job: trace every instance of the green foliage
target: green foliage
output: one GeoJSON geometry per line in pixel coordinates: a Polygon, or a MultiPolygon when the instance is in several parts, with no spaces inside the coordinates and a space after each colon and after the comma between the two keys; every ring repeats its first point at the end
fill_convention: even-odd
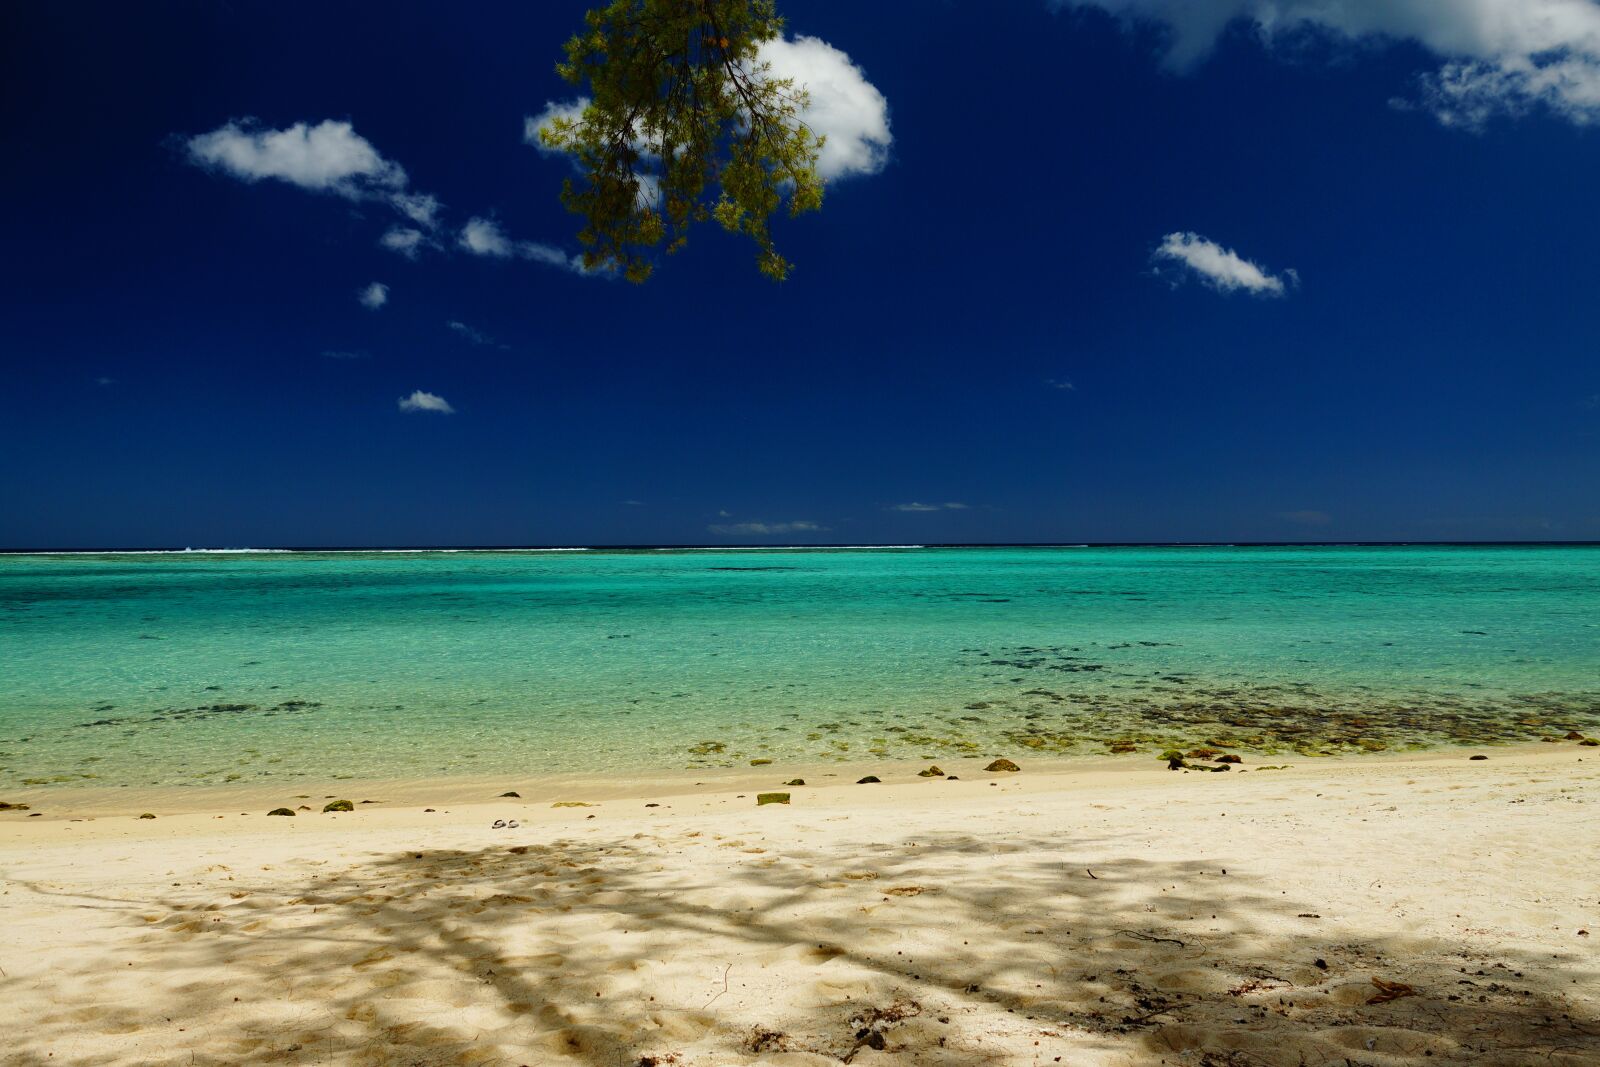
{"type": "Polygon", "coordinates": [[[728,231],[747,235],[758,245],[758,269],[777,281],[786,277],[792,265],[774,249],[768,222],[786,201],[790,216],[820,208],[823,189],[815,167],[823,141],[799,119],[808,97],[788,79],[774,79],[758,57],[761,44],[780,35],[782,25],[771,0],[616,0],[587,13],[585,29],[569,41],[557,72],[571,84],[588,87],[589,100],[579,117],[554,117],[538,131],[544,145],[573,154],[583,177],[565,184],[562,203],[585,221],[579,234],[586,268],[617,267],[631,281],[642,282],[651,274],[655,249],[679,250],[692,224],[713,219],[728,231]]]}

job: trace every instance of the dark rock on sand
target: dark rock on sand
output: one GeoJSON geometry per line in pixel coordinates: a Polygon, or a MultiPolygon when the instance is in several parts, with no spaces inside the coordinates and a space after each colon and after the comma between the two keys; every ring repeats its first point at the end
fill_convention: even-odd
{"type": "Polygon", "coordinates": [[[16,803],[0,802],[0,811],[29,811],[29,805],[24,803],[16,803]]]}
{"type": "Polygon", "coordinates": [[[918,776],[927,778],[930,777],[940,777],[944,776],[944,772],[934,764],[925,770],[918,772],[918,776]]]}
{"type": "Polygon", "coordinates": [[[1021,768],[1014,762],[1008,759],[1002,758],[995,760],[983,769],[989,772],[1018,772],[1021,768]]]}
{"type": "Polygon", "coordinates": [[[769,792],[767,793],[759,793],[756,798],[758,806],[770,804],[789,804],[791,799],[791,794],[784,792],[769,792]]]}
{"type": "Polygon", "coordinates": [[[879,783],[882,781],[877,776],[869,775],[858,780],[857,784],[866,784],[879,783]]]}
{"type": "Polygon", "coordinates": [[[1230,754],[1216,756],[1216,762],[1224,764],[1239,764],[1243,762],[1241,756],[1230,754]]]}
{"type": "Polygon", "coordinates": [[[783,784],[790,786],[804,786],[806,783],[803,778],[798,778],[787,781],[783,784]]]}
{"type": "Polygon", "coordinates": [[[1481,754],[1477,754],[1469,757],[1470,760],[1477,761],[1487,760],[1489,758],[1485,755],[1481,754]]]}
{"type": "Polygon", "coordinates": [[[749,766],[759,766],[771,764],[773,761],[768,758],[757,758],[749,761],[749,766]]]}
{"type": "Polygon", "coordinates": [[[155,814],[146,812],[148,813],[142,813],[138,818],[142,820],[152,820],[156,818],[155,814]]]}
{"type": "Polygon", "coordinates": [[[296,817],[296,811],[286,807],[280,807],[267,812],[268,816],[279,816],[296,817]]]}
{"type": "Polygon", "coordinates": [[[336,812],[353,812],[354,806],[350,800],[334,800],[327,804],[323,809],[323,813],[336,812]]]}
{"type": "Polygon", "coordinates": [[[520,798],[520,793],[513,791],[508,791],[497,796],[499,798],[520,798]]]}

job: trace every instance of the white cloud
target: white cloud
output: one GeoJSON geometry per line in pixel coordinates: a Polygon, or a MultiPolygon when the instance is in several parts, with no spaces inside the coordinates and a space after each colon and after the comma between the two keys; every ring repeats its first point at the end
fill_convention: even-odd
{"type": "Polygon", "coordinates": [[[379,243],[382,247],[411,259],[415,259],[424,241],[424,234],[418,229],[406,227],[393,227],[380,238],[379,243]]]}
{"type": "MultiPolygon", "coordinates": [[[[757,62],[768,66],[770,78],[791,80],[808,91],[810,99],[799,117],[809,128],[826,139],[818,159],[818,173],[826,182],[853,175],[874,175],[886,166],[891,139],[887,100],[846,53],[815,37],[804,36],[791,39],[773,39],[760,46],[757,62]]],[[[524,140],[546,154],[562,154],[543,145],[538,132],[557,117],[577,121],[590,101],[586,97],[565,101],[550,101],[540,113],[524,118],[524,140]]],[[[640,173],[641,196],[648,200],[656,197],[655,175],[640,173]]],[[[635,145],[648,159],[660,155],[643,142],[635,145]]]]}
{"type": "Polygon", "coordinates": [[[1475,126],[1498,114],[1518,115],[1538,105],[1578,124],[1600,122],[1600,5],[1590,0],[1050,0],[1057,9],[1095,7],[1126,21],[1157,24],[1166,30],[1166,60],[1173,69],[1187,70],[1203,59],[1226,28],[1237,20],[1246,23],[1269,45],[1313,32],[1353,41],[1416,41],[1444,61],[1423,77],[1421,104],[1447,125],[1475,126]]]}
{"type": "Polygon", "coordinates": [[[459,247],[476,255],[497,258],[519,258],[554,266],[581,274],[597,274],[602,272],[585,270],[581,256],[570,256],[559,248],[537,242],[512,240],[494,220],[474,216],[462,227],[458,241],[459,247]]]}
{"type": "Polygon", "coordinates": [[[827,527],[809,521],[773,522],[745,522],[729,524],[713,524],[707,527],[708,531],[716,534],[738,536],[765,535],[826,531],[827,527]]]}
{"type": "Polygon", "coordinates": [[[776,38],[761,45],[758,60],[769,65],[771,77],[791,80],[808,91],[810,99],[799,118],[815,132],[826,137],[818,162],[818,174],[825,180],[878,173],[886,165],[892,137],[889,126],[887,100],[844,52],[815,37],[803,36],[792,39],[776,38]]]}
{"type": "Polygon", "coordinates": [[[376,310],[387,304],[389,287],[383,283],[373,282],[359,292],[357,298],[361,305],[371,310],[376,310]]]}
{"type": "Polygon", "coordinates": [[[460,246],[476,255],[499,257],[508,257],[512,255],[512,244],[497,224],[491,220],[474,217],[462,228],[459,239],[460,246]]]}
{"type": "Polygon", "coordinates": [[[356,200],[379,191],[402,190],[408,181],[402,167],[383,158],[370,142],[354,132],[351,123],[326,120],[312,127],[302,122],[281,130],[261,129],[253,119],[229,122],[213,131],[190,138],[187,145],[192,159],[202,166],[218,169],[249,183],[269,178],[285,181],[308,190],[336,193],[356,200]]]}
{"type": "Polygon", "coordinates": [[[493,338],[460,321],[449,321],[446,326],[451,330],[472,343],[478,345],[492,345],[496,343],[493,338]]]}
{"type": "Polygon", "coordinates": [[[358,360],[368,358],[368,354],[361,351],[339,350],[325,350],[320,354],[325,358],[339,360],[358,360]]]}
{"type": "Polygon", "coordinates": [[[431,195],[418,193],[393,194],[389,199],[392,205],[403,214],[419,225],[430,228],[435,226],[440,205],[437,199],[431,195]]]}
{"type": "Polygon", "coordinates": [[[430,412],[449,415],[455,413],[455,409],[443,398],[435,394],[416,389],[410,396],[399,398],[398,407],[401,412],[408,413],[430,412]]]}
{"type": "Polygon", "coordinates": [[[1286,292],[1285,277],[1292,283],[1299,277],[1291,270],[1285,271],[1283,277],[1273,276],[1256,264],[1210,240],[1191,232],[1168,234],[1151,258],[1158,260],[1169,260],[1180,264],[1198,275],[1204,283],[1221,292],[1243,290],[1256,295],[1278,296],[1286,292]]]}
{"type": "Polygon", "coordinates": [[[925,513],[952,510],[967,510],[968,504],[957,502],[935,503],[931,504],[912,501],[914,502],[890,505],[886,509],[898,512],[925,513]]]}
{"type": "Polygon", "coordinates": [[[1063,391],[1075,391],[1076,387],[1074,383],[1067,379],[1061,379],[1053,378],[1045,380],[1045,384],[1055,389],[1063,391]]]}
{"type": "Polygon", "coordinates": [[[108,387],[115,384],[115,379],[108,376],[99,376],[94,379],[95,385],[102,387],[108,387]]]}

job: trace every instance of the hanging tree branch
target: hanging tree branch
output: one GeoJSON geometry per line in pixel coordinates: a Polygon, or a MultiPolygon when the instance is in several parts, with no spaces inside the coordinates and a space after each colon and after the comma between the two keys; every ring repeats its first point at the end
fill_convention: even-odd
{"type": "Polygon", "coordinates": [[[792,265],[775,250],[768,223],[786,200],[790,216],[820,208],[823,191],[816,164],[823,142],[800,118],[809,96],[789,79],[774,79],[759,57],[760,46],[782,33],[772,0],[617,0],[587,13],[585,30],[568,41],[558,73],[570,83],[587,87],[590,95],[580,117],[554,117],[538,130],[543,145],[573,154],[582,176],[563,185],[562,203],[584,221],[579,234],[586,268],[614,267],[636,283],[650,277],[658,248],[672,253],[683,247],[691,224],[713,220],[730,232],[746,234],[758,245],[758,269],[776,281],[787,277],[792,265]]]}

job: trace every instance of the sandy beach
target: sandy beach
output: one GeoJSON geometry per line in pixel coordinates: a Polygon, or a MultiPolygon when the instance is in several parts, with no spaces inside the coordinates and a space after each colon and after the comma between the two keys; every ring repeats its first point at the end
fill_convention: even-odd
{"type": "Polygon", "coordinates": [[[1285,769],[1174,773],[1147,758],[985,773],[977,762],[943,767],[958,779],[917,778],[907,766],[813,769],[787,805],[755,803],[793,769],[763,766],[733,777],[657,783],[505,782],[522,797],[493,797],[487,783],[395,786],[345,813],[322,814],[328,792],[307,790],[296,818],[265,818],[264,797],[185,795],[183,809],[144,819],[105,796],[50,792],[0,816],[0,990],[8,1015],[4,1064],[827,1064],[1594,1064],[1600,1059],[1600,838],[1593,830],[1600,757],[1592,748],[1545,744],[1526,748],[1297,762],[1285,769]]]}

